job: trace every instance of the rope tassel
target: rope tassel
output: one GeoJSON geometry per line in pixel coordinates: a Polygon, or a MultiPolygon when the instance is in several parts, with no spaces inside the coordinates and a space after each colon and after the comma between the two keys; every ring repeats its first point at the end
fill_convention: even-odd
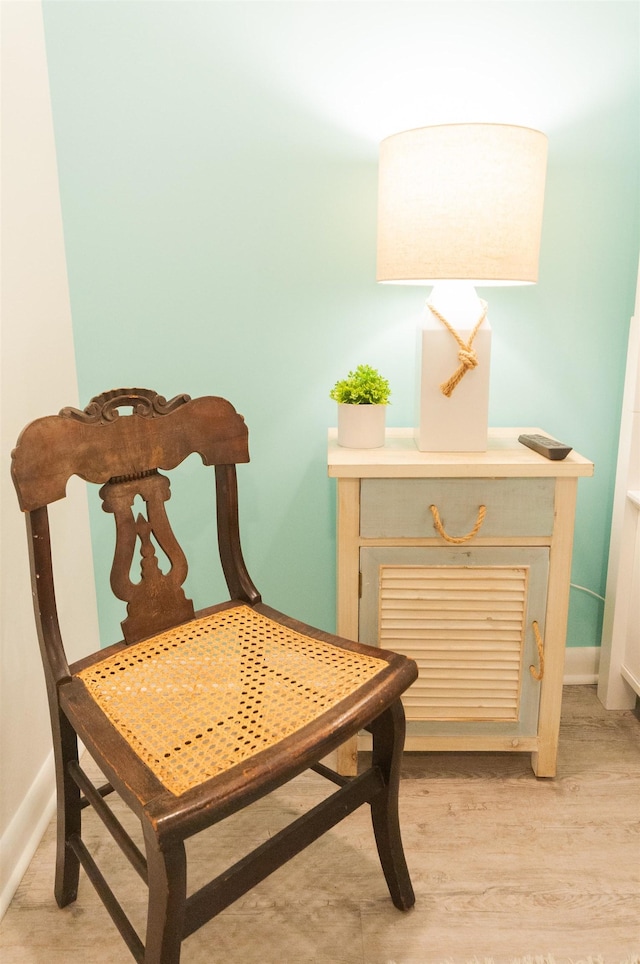
{"type": "Polygon", "coordinates": [[[540,633],[538,622],[534,620],[532,624],[538,655],[539,667],[537,670],[535,666],[530,665],[529,669],[531,674],[535,680],[540,681],[544,678],[544,643],[540,633]]]}
{"type": "Polygon", "coordinates": [[[450,378],[440,385],[440,390],[446,397],[450,397],[457,386],[467,372],[478,366],[478,357],[472,346],[476,335],[487,315],[487,302],[481,300],[482,313],[466,343],[460,335],[446,319],[431,303],[427,301],[427,306],[432,313],[449,331],[457,342],[459,347],[458,356],[460,365],[450,378]]]}

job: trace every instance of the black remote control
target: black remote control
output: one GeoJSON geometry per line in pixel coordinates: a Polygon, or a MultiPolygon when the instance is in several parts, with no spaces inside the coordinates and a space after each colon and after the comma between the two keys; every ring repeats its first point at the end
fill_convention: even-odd
{"type": "Polygon", "coordinates": [[[519,436],[519,442],[532,449],[547,458],[553,460],[563,460],[572,451],[571,447],[553,439],[543,435],[533,434],[529,435],[523,434],[519,436]]]}

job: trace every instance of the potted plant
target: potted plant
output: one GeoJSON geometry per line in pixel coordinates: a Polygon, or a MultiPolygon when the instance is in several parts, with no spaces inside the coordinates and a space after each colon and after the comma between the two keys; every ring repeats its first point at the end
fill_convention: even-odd
{"type": "Polygon", "coordinates": [[[374,448],[384,446],[386,406],[389,402],[391,392],[388,381],[375,369],[368,365],[361,364],[345,378],[337,381],[329,396],[338,403],[338,445],[355,448],[374,448]]]}

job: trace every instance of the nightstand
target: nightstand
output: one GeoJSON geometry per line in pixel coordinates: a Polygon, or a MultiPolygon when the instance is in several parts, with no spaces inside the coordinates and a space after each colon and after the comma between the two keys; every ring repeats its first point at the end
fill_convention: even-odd
{"type": "MultiPolygon", "coordinates": [[[[335,429],[329,431],[328,472],[337,479],[337,633],[342,636],[408,654],[418,662],[420,676],[403,698],[407,720],[406,751],[530,751],[533,770],[539,776],[555,776],[561,703],[577,479],[593,474],[593,463],[573,451],[562,461],[550,461],[516,441],[521,433],[549,434],[538,428],[491,429],[486,453],[434,453],[417,451],[413,429],[388,429],[383,449],[349,449],[337,445],[335,429]]],[[[340,749],[338,767],[346,775],[356,771],[358,742],[354,739],[340,749]]]]}

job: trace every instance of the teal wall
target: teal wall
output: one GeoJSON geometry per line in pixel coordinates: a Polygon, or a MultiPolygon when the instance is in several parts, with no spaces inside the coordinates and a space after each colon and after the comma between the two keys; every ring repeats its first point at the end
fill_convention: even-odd
{"type": "MultiPolygon", "coordinates": [[[[580,482],[573,580],[600,596],[604,591],[628,321],[632,310],[638,257],[639,146],[638,5],[628,2],[153,2],[72,2],[44,0],[44,15],[81,399],[118,385],[138,384],[164,393],[222,394],[245,415],[251,431],[252,464],[240,470],[247,563],[268,602],[329,630],[335,625],[335,484],[326,478],[325,437],[336,416],[327,392],[338,377],[362,360],[382,369],[395,389],[388,424],[413,424],[415,330],[425,296],[419,289],[375,285],[377,155],[381,137],[411,127],[462,121],[507,122],[537,127],[549,135],[549,161],[539,283],[535,287],[487,291],[494,338],[490,421],[496,425],[540,425],[596,462],[596,476],[580,482]]],[[[595,596],[572,591],[569,645],[598,645],[602,604],[595,596]]],[[[186,505],[174,496],[175,527],[195,545],[200,561],[211,558],[212,527],[188,527],[186,505]]],[[[109,576],[97,557],[101,630],[109,639],[122,615],[102,584],[109,576]]],[[[98,511],[93,516],[94,541],[109,541],[111,520],[98,511]]],[[[210,602],[208,581],[189,577],[197,605],[210,602]]]]}

